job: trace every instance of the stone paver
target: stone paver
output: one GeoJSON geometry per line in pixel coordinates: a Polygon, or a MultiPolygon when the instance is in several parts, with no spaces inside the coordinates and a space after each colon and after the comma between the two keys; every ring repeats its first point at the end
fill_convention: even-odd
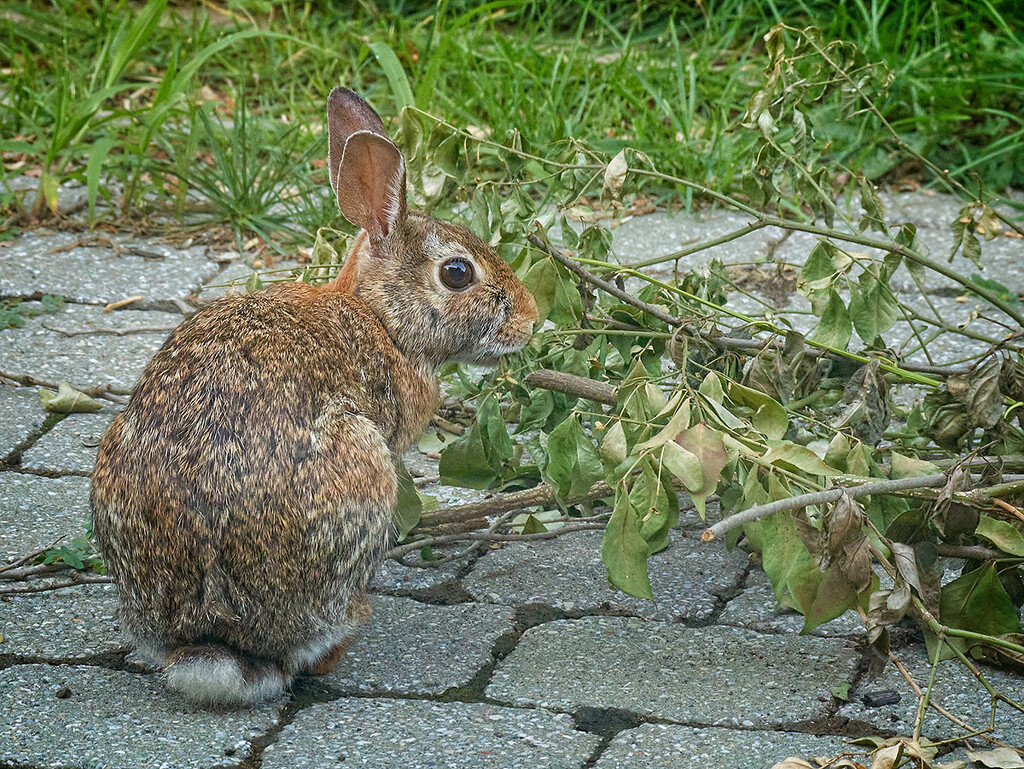
{"type": "Polygon", "coordinates": [[[572,718],[539,710],[518,710],[477,703],[439,703],[411,700],[342,699],[326,704],[313,706],[301,712],[264,753],[263,769],[326,769],[341,766],[356,766],[368,769],[386,769],[399,766],[407,769],[507,767],[566,769],[582,767],[600,741],[596,736],[573,730],[572,718]]]}
{"type": "Polygon", "coordinates": [[[439,694],[451,689],[467,685],[480,669],[491,661],[493,646],[498,639],[513,629],[513,614],[507,608],[475,604],[444,606],[426,605],[407,598],[375,596],[371,601],[375,614],[351,648],[341,659],[335,673],[325,679],[346,689],[365,692],[400,694],[439,694]]]}
{"type": "Polygon", "coordinates": [[[99,442],[114,415],[113,409],[106,409],[107,413],[101,412],[89,414],[82,413],[70,414],[39,439],[22,455],[21,467],[28,470],[62,474],[91,474],[94,466],[99,442]]]}
{"type": "Polygon", "coordinates": [[[775,764],[791,756],[808,758],[812,756],[833,757],[850,749],[840,737],[819,737],[795,732],[761,731],[714,728],[697,728],[660,724],[644,724],[637,728],[623,731],[616,736],[594,765],[595,769],[769,769],[775,764]]]}
{"type": "Polygon", "coordinates": [[[172,299],[184,298],[198,290],[201,284],[218,273],[220,267],[204,255],[205,247],[178,249],[155,240],[143,241],[120,237],[84,237],[79,233],[48,233],[40,231],[22,236],[15,244],[0,251],[0,297],[23,297],[45,294],[57,295],[73,301],[94,304],[105,304],[141,295],[146,303],[160,302],[169,304],[172,299]],[[106,246],[107,242],[115,243],[119,250],[106,246]]]}
{"type": "MultiPolygon", "coordinates": [[[[889,729],[899,733],[911,733],[916,715],[917,697],[900,673],[891,664],[877,680],[862,683],[851,695],[852,701],[839,710],[839,715],[867,723],[881,729],[889,729]],[[868,708],[861,702],[864,692],[894,689],[902,698],[896,705],[868,708]]],[[[989,725],[990,697],[973,675],[955,659],[940,663],[933,692],[934,701],[978,730],[989,725]]],[[[1001,703],[996,710],[994,737],[1024,750],[1024,715],[1001,703]]],[[[911,645],[895,651],[896,655],[920,687],[926,688],[932,670],[923,645],[911,645]]],[[[982,666],[982,673],[996,690],[1019,702],[1024,701],[1024,677],[982,666]]],[[[934,740],[950,739],[963,735],[964,731],[930,708],[922,733],[934,740]]]]}
{"type": "Polygon", "coordinates": [[[98,307],[72,305],[56,313],[38,316],[27,321],[24,327],[0,331],[0,371],[50,382],[68,381],[79,388],[106,385],[126,392],[132,387],[148,361],[159,348],[174,325],[184,318],[177,314],[132,311],[105,313],[98,307]],[[107,333],[112,330],[133,332],[122,335],[107,333]]]}
{"type": "Polygon", "coordinates": [[[84,534],[84,525],[88,514],[89,478],[71,476],[53,479],[10,472],[0,473],[0,535],[0,565],[39,548],[47,547],[63,536],[67,542],[84,534]]]}
{"type": "MultiPolygon", "coordinates": [[[[761,568],[750,570],[743,592],[730,601],[718,618],[718,624],[738,626],[761,632],[787,633],[794,634],[800,633],[804,623],[802,615],[792,611],[778,608],[774,596],[774,592],[767,576],[761,568]]],[[[811,631],[813,635],[827,637],[859,637],[864,635],[864,626],[855,612],[849,612],[811,631]]]]}
{"type": "Polygon", "coordinates": [[[0,383],[0,459],[6,456],[41,428],[47,415],[41,404],[37,388],[29,387],[15,387],[0,383]]]}
{"type": "Polygon", "coordinates": [[[552,622],[527,630],[514,650],[497,668],[486,693],[497,701],[574,711],[581,707],[619,708],[640,714],[694,724],[752,727],[780,725],[825,716],[830,702],[829,687],[853,679],[858,654],[851,643],[838,639],[766,635],[731,627],[687,628],[681,625],[617,617],[591,617],[552,622]]]}
{"type": "Polygon", "coordinates": [[[651,558],[648,566],[654,601],[634,598],[610,587],[601,557],[602,532],[579,532],[555,539],[528,543],[516,542],[489,553],[477,561],[463,585],[477,600],[510,605],[545,603],[567,612],[600,609],[624,611],[651,618],[701,620],[708,618],[719,604],[719,596],[739,585],[748,559],[739,549],[729,554],[721,544],[712,546],[674,532],[671,545],[651,558]]]}
{"type": "Polygon", "coordinates": [[[126,649],[127,642],[117,634],[114,614],[117,604],[117,594],[113,584],[85,585],[72,589],[12,596],[0,604],[0,661],[9,656],[40,661],[47,660],[71,661],[126,649]]]}
{"type": "Polygon", "coordinates": [[[193,708],[167,690],[159,678],[94,667],[34,665],[19,665],[0,670],[0,700],[5,704],[0,722],[0,765],[8,763],[36,766],[116,767],[122,769],[163,767],[207,769],[213,766],[236,766],[249,755],[249,740],[270,728],[276,719],[274,704],[249,709],[217,712],[193,708]]]}

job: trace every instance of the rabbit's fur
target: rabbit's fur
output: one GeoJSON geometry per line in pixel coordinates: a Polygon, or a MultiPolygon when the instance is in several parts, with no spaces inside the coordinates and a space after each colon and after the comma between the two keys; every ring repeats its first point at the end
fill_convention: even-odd
{"type": "Polygon", "coordinates": [[[330,179],[343,214],[361,229],[339,278],[323,287],[283,283],[256,294],[225,296],[179,325],[152,359],[133,390],[128,408],[113,421],[100,446],[91,491],[96,540],[120,594],[119,620],[140,651],[165,668],[169,686],[204,704],[246,704],[279,695],[296,672],[329,670],[354,626],[369,616],[365,587],[389,546],[397,487],[395,460],[423,430],[438,405],[437,365],[447,360],[488,362],[527,343],[538,315],[534,299],[495,252],[463,228],[406,210],[404,158],[386,136],[379,116],[353,91],[336,87],[328,101],[330,179]],[[450,289],[443,279],[453,260],[470,265],[474,281],[460,290],[450,289]]]}

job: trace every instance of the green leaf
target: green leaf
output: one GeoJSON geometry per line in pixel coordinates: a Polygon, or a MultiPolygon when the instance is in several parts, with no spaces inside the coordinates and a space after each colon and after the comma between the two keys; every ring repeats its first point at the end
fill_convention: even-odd
{"type": "Polygon", "coordinates": [[[815,476],[830,476],[838,474],[840,471],[824,463],[819,456],[806,447],[792,443],[785,443],[768,449],[761,459],[767,464],[787,465],[815,476]]]}
{"type": "Polygon", "coordinates": [[[849,313],[842,299],[835,290],[830,290],[828,300],[824,308],[820,319],[813,332],[807,339],[833,349],[842,350],[846,349],[852,336],[853,327],[849,313]]]}
{"type": "MultiPolygon", "coordinates": [[[[997,566],[994,562],[989,562],[963,575],[941,588],[939,620],[946,626],[982,634],[998,636],[1007,633],[1021,633],[1020,616],[1017,608],[1007,593],[999,577],[997,566]]],[[[934,660],[937,652],[944,658],[952,653],[943,646],[940,650],[937,638],[932,633],[926,633],[930,658],[934,660]]],[[[966,647],[969,643],[964,639],[949,637],[950,642],[966,647]]]]}
{"type": "Polygon", "coordinates": [[[870,344],[893,326],[898,318],[898,304],[888,285],[878,280],[877,276],[866,270],[861,275],[859,281],[859,290],[851,288],[851,297],[849,309],[849,315],[861,339],[870,344]]]}
{"type": "Polygon", "coordinates": [[[415,101],[412,89],[404,69],[394,51],[384,41],[369,42],[369,47],[378,61],[387,79],[396,103],[396,111],[401,112],[402,108],[415,106],[415,101]]]}
{"type": "Polygon", "coordinates": [[[729,460],[728,452],[721,432],[712,428],[702,422],[678,434],[674,441],[684,450],[697,459],[700,472],[700,485],[692,486],[683,479],[694,505],[703,517],[706,498],[717,489],[720,475],[729,460]]]}
{"type": "Polygon", "coordinates": [[[670,497],[651,461],[642,463],[641,472],[634,482],[629,494],[631,505],[639,517],[641,535],[648,544],[648,554],[658,552],[669,545],[668,531],[678,523],[678,500],[674,494],[670,497]]]}
{"type": "MultiPolygon", "coordinates": [[[[813,597],[822,578],[822,574],[799,536],[791,512],[785,511],[761,519],[762,541],[762,565],[774,588],[776,599],[781,606],[797,609],[807,615],[799,599],[803,598],[808,611],[813,603],[813,597]]],[[[772,498],[776,498],[778,494],[771,494],[772,498]]]]}
{"type": "Polygon", "coordinates": [[[987,540],[1004,552],[1017,557],[1024,558],[1024,535],[1014,526],[1008,522],[995,519],[988,516],[981,515],[975,534],[987,540]]]}
{"type": "Polygon", "coordinates": [[[483,438],[479,422],[475,422],[464,434],[451,443],[441,452],[439,465],[440,483],[477,489],[489,488],[499,480],[500,476],[493,468],[485,452],[483,438]]]}
{"type": "Polygon", "coordinates": [[[771,440],[780,440],[786,433],[789,422],[788,415],[784,407],[771,397],[761,392],[730,381],[728,387],[728,396],[736,403],[756,410],[750,419],[754,428],[771,440]]]}
{"type": "Polygon", "coordinates": [[[630,595],[649,599],[653,599],[647,568],[649,549],[647,542],[640,533],[638,518],[623,480],[616,487],[615,505],[604,534],[601,553],[611,584],[630,595]]]}
{"type": "Polygon", "coordinates": [[[399,460],[396,467],[396,472],[398,483],[397,503],[394,514],[394,521],[398,534],[398,541],[402,541],[420,520],[423,505],[413,480],[403,462],[399,460]]]}
{"type": "Polygon", "coordinates": [[[549,257],[545,257],[532,265],[522,280],[523,284],[533,295],[538,307],[539,318],[537,327],[543,324],[549,316],[556,301],[556,295],[559,278],[557,268],[553,259],[549,257]]]}
{"type": "Polygon", "coordinates": [[[605,477],[599,454],[592,440],[583,430],[578,415],[573,414],[554,429],[548,437],[547,451],[548,461],[545,472],[558,497],[563,500],[583,495],[596,483],[605,477]]]}
{"type": "Polygon", "coordinates": [[[44,409],[49,412],[56,413],[65,413],[94,412],[99,410],[102,406],[100,402],[71,387],[68,382],[60,382],[57,393],[41,388],[39,390],[40,398],[44,409]]]}
{"type": "Polygon", "coordinates": [[[939,473],[940,469],[933,463],[904,455],[892,450],[890,454],[890,459],[893,479],[916,477],[920,477],[939,473]]]}

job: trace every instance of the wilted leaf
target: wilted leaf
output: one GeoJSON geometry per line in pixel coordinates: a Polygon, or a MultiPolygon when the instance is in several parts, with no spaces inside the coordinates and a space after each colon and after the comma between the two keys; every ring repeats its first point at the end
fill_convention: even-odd
{"type": "Polygon", "coordinates": [[[937,465],[930,462],[907,456],[891,450],[890,455],[892,475],[894,479],[902,478],[919,477],[936,474],[940,471],[937,465]]]}
{"type": "Polygon", "coordinates": [[[838,415],[831,421],[831,426],[838,430],[845,427],[853,429],[853,435],[869,446],[877,446],[890,420],[890,414],[888,386],[877,359],[873,359],[856,371],[844,389],[843,398],[837,406],[838,415]]]}
{"type": "Polygon", "coordinates": [[[647,570],[648,544],[640,533],[638,516],[631,503],[626,484],[623,480],[617,486],[613,513],[606,527],[602,544],[602,559],[607,569],[609,580],[614,586],[630,595],[649,599],[653,597],[647,570]]]}
{"type": "MultiPolygon", "coordinates": [[[[941,588],[939,620],[946,626],[988,635],[998,635],[1021,632],[1020,616],[1017,608],[1010,598],[1000,580],[996,566],[993,562],[989,562],[963,575],[941,588]]],[[[942,652],[944,658],[949,650],[938,648],[937,639],[930,633],[926,633],[931,658],[938,652],[942,652]]],[[[952,643],[964,643],[962,639],[950,638],[952,643]]]]}
{"type": "Polygon", "coordinates": [[[627,457],[627,443],[623,425],[621,420],[616,420],[612,426],[608,428],[602,441],[599,452],[602,458],[612,466],[618,465],[627,457]]]}
{"type": "Polygon", "coordinates": [[[619,151],[609,163],[605,171],[603,185],[602,196],[616,200],[620,198],[622,187],[628,171],[628,165],[625,156],[626,149],[619,151]]]}
{"type": "Polygon", "coordinates": [[[675,442],[685,451],[696,457],[699,464],[701,483],[696,487],[686,486],[696,507],[703,514],[705,498],[716,490],[721,472],[729,461],[728,453],[721,432],[713,429],[702,422],[676,435],[675,442]]]}
{"type": "Polygon", "coordinates": [[[740,405],[746,406],[754,410],[750,420],[754,428],[771,440],[780,440],[785,434],[789,424],[788,414],[784,408],[776,401],[765,394],[731,381],[728,386],[728,394],[731,400],[740,405]]]}
{"type": "Polygon", "coordinates": [[[786,465],[803,471],[816,476],[830,476],[838,474],[838,470],[824,463],[819,456],[806,447],[792,443],[785,443],[769,449],[762,457],[763,461],[769,464],[786,465]]]}
{"type": "Polygon", "coordinates": [[[97,400],[75,389],[68,382],[61,382],[56,393],[42,388],[39,389],[40,400],[44,409],[49,412],[56,413],[65,413],[95,412],[102,408],[102,404],[97,400]]]}
{"type": "Polygon", "coordinates": [[[842,299],[835,290],[831,290],[818,323],[808,339],[830,348],[840,350],[846,349],[852,336],[853,328],[849,313],[842,299]]]}
{"type": "Polygon", "coordinates": [[[888,284],[881,281],[871,270],[865,270],[860,276],[858,290],[851,289],[851,298],[849,308],[849,314],[860,338],[869,344],[891,328],[899,317],[899,306],[888,284]]]}
{"type": "Polygon", "coordinates": [[[991,769],[1024,769],[1024,759],[1018,751],[1008,747],[999,747],[988,751],[973,751],[969,749],[966,751],[969,759],[991,769]]]}
{"type": "Polygon", "coordinates": [[[789,757],[784,760],[773,765],[772,769],[814,769],[813,765],[802,759],[795,757],[789,757]]]}

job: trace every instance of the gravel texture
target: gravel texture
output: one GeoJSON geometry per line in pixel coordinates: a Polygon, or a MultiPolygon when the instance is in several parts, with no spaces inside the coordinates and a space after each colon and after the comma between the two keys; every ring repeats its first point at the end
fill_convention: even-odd
{"type": "Polygon", "coordinates": [[[41,404],[38,389],[33,387],[15,387],[0,383],[0,459],[9,455],[41,428],[47,415],[41,404]]]}
{"type": "Polygon", "coordinates": [[[482,667],[491,661],[491,652],[496,640],[513,630],[513,614],[508,608],[474,604],[439,606],[423,604],[407,598],[376,596],[370,600],[375,614],[347,653],[342,657],[335,672],[325,680],[352,691],[397,694],[437,694],[466,685],[482,667]]]}
{"type": "Polygon", "coordinates": [[[601,609],[628,612],[650,618],[700,620],[708,618],[718,606],[721,596],[740,584],[747,561],[746,554],[738,550],[728,553],[721,542],[709,545],[674,531],[671,545],[650,559],[648,566],[654,601],[633,598],[609,586],[606,569],[601,559],[602,532],[578,532],[554,539],[526,543],[516,542],[489,553],[477,561],[463,584],[476,600],[509,605],[544,603],[567,612],[601,609]]]}
{"type": "Polygon", "coordinates": [[[575,711],[578,707],[618,708],[645,715],[694,724],[735,726],[748,728],[781,725],[825,716],[831,701],[829,687],[852,680],[858,655],[852,644],[842,640],[797,636],[764,635],[731,627],[687,628],[681,625],[616,617],[590,617],[577,620],[555,621],[527,630],[512,653],[498,666],[486,693],[497,701],[575,711]]]}
{"type": "Polygon", "coordinates": [[[0,765],[7,763],[33,766],[137,769],[208,769],[213,766],[237,766],[249,755],[249,740],[270,728],[275,720],[275,706],[268,705],[246,710],[216,712],[194,709],[168,691],[158,676],[145,676],[93,667],[34,665],[19,665],[0,670],[0,700],[5,704],[0,723],[0,765]]]}
{"type": "Polygon", "coordinates": [[[822,737],[792,732],[739,730],[715,728],[697,728],[659,724],[644,724],[637,728],[619,732],[597,762],[594,769],[768,769],[791,755],[808,759],[812,756],[832,757],[850,749],[840,737],[822,737]]]}
{"type": "Polygon", "coordinates": [[[355,765],[364,769],[399,767],[406,769],[509,767],[564,769],[582,766],[598,744],[598,737],[573,730],[572,718],[539,710],[518,710],[477,703],[440,703],[411,700],[342,699],[327,704],[315,705],[301,712],[293,723],[283,729],[277,742],[264,752],[263,769],[322,769],[355,765]]]}
{"type": "Polygon", "coordinates": [[[100,412],[90,414],[82,413],[70,414],[44,435],[22,455],[21,467],[28,470],[60,474],[91,475],[94,466],[99,442],[114,415],[114,409],[107,409],[106,413],[100,412]]]}
{"type": "Polygon", "coordinates": [[[34,550],[50,546],[63,536],[68,541],[84,535],[84,526],[88,513],[89,479],[80,477],[47,478],[4,471],[0,476],[0,547],[0,565],[34,550]]]}

